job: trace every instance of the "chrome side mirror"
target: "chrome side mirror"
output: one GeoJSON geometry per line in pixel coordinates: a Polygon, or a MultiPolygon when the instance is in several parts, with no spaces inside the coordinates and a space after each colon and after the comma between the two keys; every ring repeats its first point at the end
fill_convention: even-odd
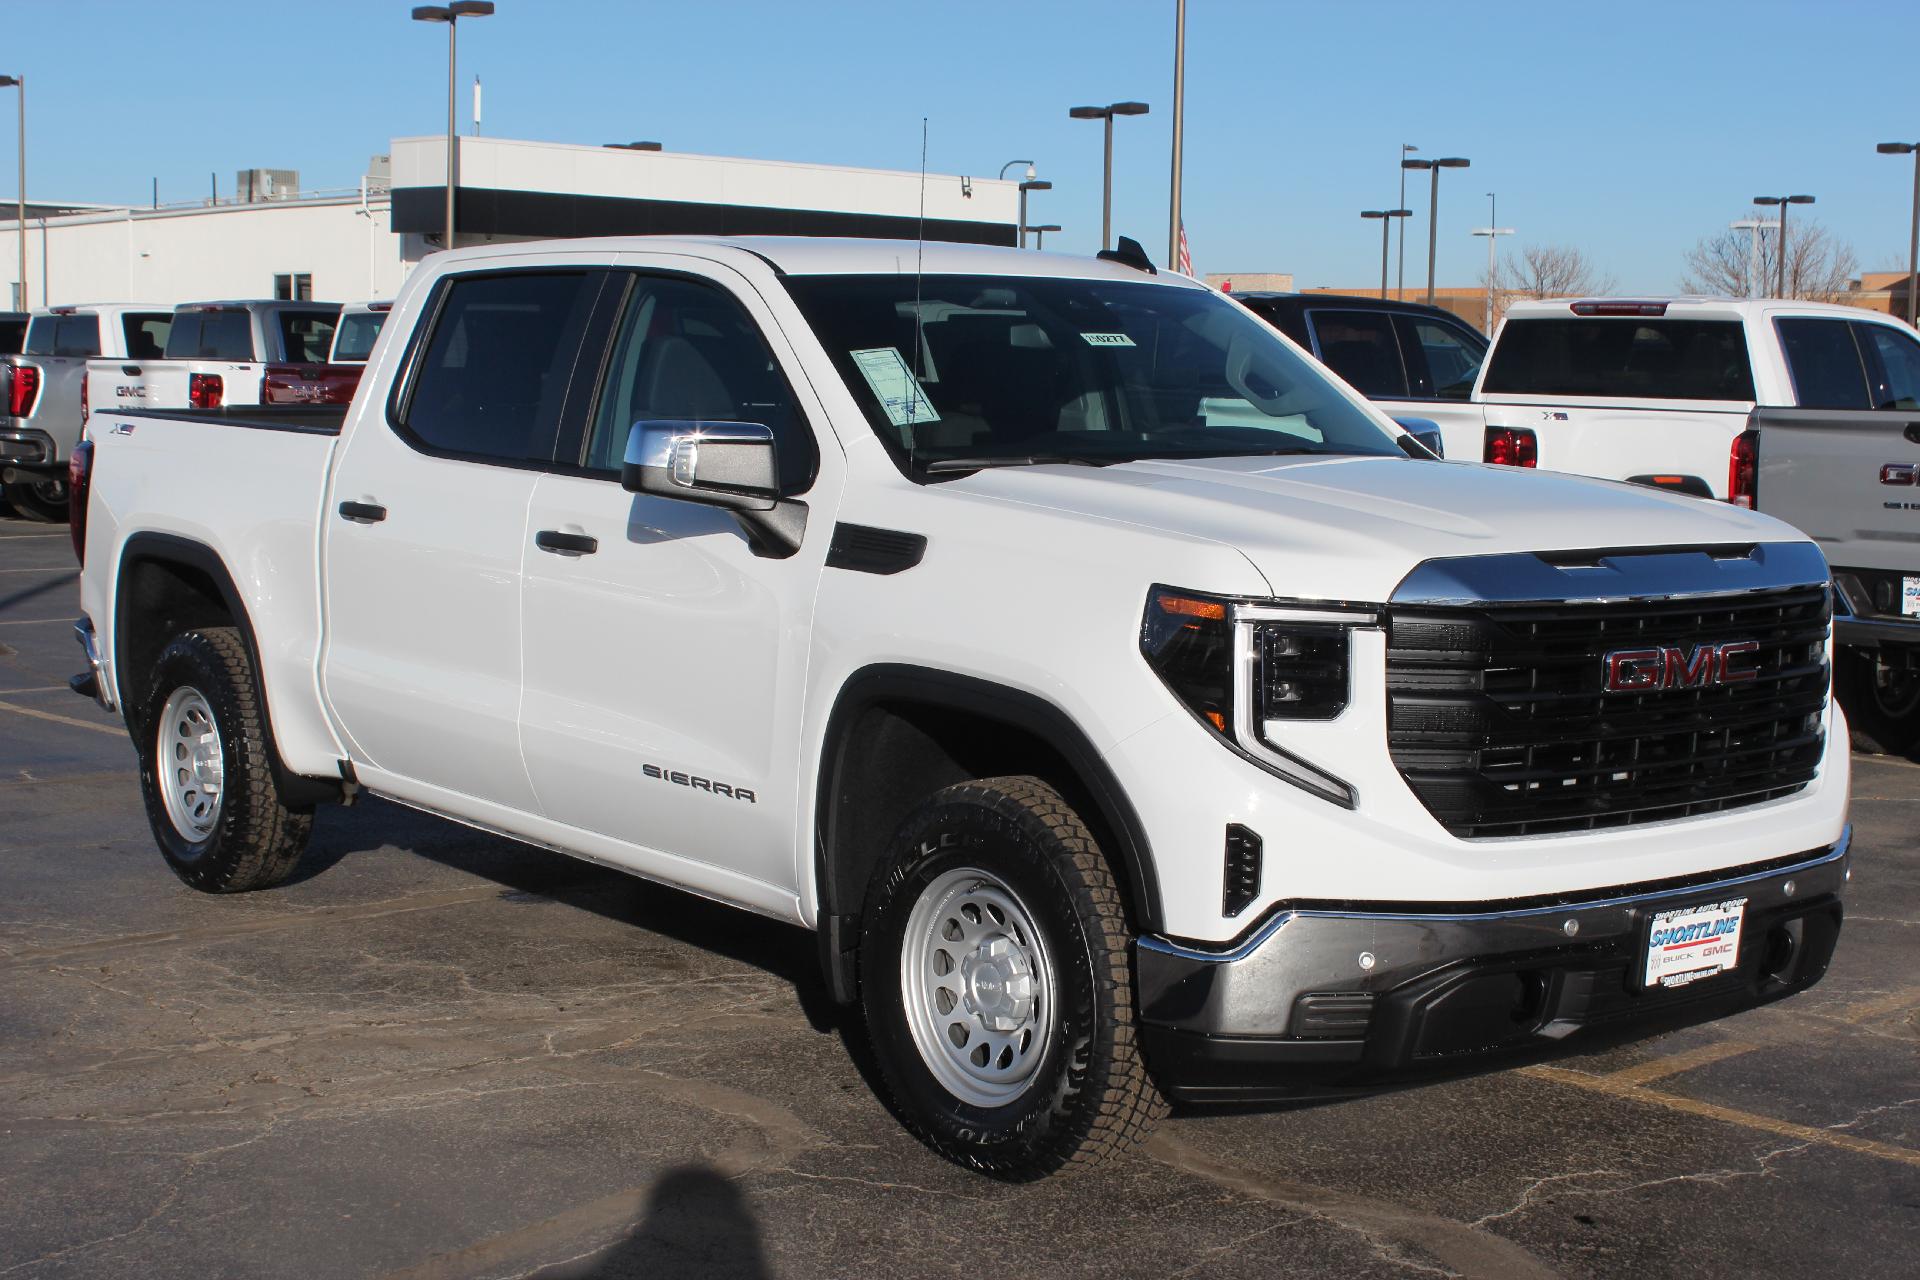
{"type": "Polygon", "coordinates": [[[1430,452],[1434,458],[1445,458],[1442,433],[1438,424],[1431,419],[1409,416],[1396,416],[1395,420],[1411,438],[1430,452]]]}
{"type": "Polygon", "coordinates": [[[760,511],[772,510],[779,498],[778,466],[772,430],[762,424],[720,421],[659,420],[635,422],[630,430],[622,470],[622,486],[630,491],[703,503],[733,510],[760,511]]]}

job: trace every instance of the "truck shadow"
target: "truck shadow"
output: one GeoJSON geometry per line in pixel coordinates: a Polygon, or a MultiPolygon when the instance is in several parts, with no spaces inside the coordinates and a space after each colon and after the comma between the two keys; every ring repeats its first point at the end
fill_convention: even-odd
{"type": "Polygon", "coordinates": [[[735,1183],[710,1166],[697,1164],[671,1168],[660,1177],[649,1197],[644,1217],[625,1238],[590,1257],[530,1272],[528,1280],[763,1280],[770,1275],[757,1222],[744,1196],[735,1183]]]}
{"type": "Polygon", "coordinates": [[[820,965],[815,936],[806,930],[651,881],[464,826],[372,797],[347,808],[322,807],[309,849],[287,884],[318,878],[343,861],[389,848],[499,883],[505,901],[552,901],[664,937],[698,950],[754,967],[790,983],[809,1026],[820,1034],[841,1030],[849,1015],[832,1001],[820,965]]]}

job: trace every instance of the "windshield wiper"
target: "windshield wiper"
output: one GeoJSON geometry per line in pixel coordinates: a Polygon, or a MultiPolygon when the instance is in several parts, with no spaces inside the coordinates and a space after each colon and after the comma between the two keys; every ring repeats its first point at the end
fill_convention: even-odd
{"type": "Polygon", "coordinates": [[[927,463],[921,468],[927,475],[993,468],[1055,464],[1100,467],[1124,460],[1120,458],[1097,460],[1082,457],[1048,454],[1020,455],[938,459],[927,463]]]}

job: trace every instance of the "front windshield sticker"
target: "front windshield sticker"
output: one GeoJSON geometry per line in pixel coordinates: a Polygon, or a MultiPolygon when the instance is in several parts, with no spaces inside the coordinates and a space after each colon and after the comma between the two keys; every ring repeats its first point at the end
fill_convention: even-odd
{"type": "Polygon", "coordinates": [[[898,349],[893,347],[851,350],[852,358],[883,407],[892,426],[909,428],[916,423],[934,423],[940,418],[898,349]]]}
{"type": "Polygon", "coordinates": [[[1081,337],[1092,346],[1101,347],[1135,347],[1136,343],[1129,335],[1123,332],[1093,333],[1081,333],[1081,337]]]}

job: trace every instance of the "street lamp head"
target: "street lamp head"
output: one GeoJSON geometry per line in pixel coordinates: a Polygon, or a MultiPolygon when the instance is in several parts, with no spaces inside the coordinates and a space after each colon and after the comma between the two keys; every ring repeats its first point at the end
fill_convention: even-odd
{"type": "Polygon", "coordinates": [[[1401,208],[1387,211],[1387,216],[1391,218],[1401,218],[1413,216],[1410,209],[1401,208]]]}
{"type": "Polygon", "coordinates": [[[1053,185],[1049,180],[1028,180],[1019,184],[1018,190],[1022,191],[1051,190],[1053,185]]]}
{"type": "Polygon", "coordinates": [[[449,22],[454,16],[451,9],[441,6],[416,6],[411,11],[412,20],[430,22],[449,22]]]}
{"type": "Polygon", "coordinates": [[[1047,224],[1043,225],[1029,225],[1028,231],[1041,233],[1056,232],[1063,230],[1061,226],[1057,224],[1047,224]]]}
{"type": "Polygon", "coordinates": [[[1081,106],[1071,108],[1069,114],[1072,119],[1101,119],[1106,117],[1107,113],[1103,108],[1092,106],[1081,106]]]}
{"type": "Polygon", "coordinates": [[[1753,203],[1757,206],[1774,206],[1784,203],[1783,197],[1761,196],[1753,198],[1753,203]]]}
{"type": "Polygon", "coordinates": [[[1037,167],[1032,163],[1028,163],[1025,172],[1025,179],[1031,181],[1037,177],[1037,167]]]}
{"type": "Polygon", "coordinates": [[[1435,166],[1433,161],[1422,159],[1402,159],[1401,168],[1408,170],[1428,170],[1435,166]]]}
{"type": "Polygon", "coordinates": [[[12,76],[0,75],[0,88],[19,86],[22,82],[19,78],[12,76]]]}
{"type": "Polygon", "coordinates": [[[1115,115],[1126,116],[1144,115],[1150,112],[1149,104],[1141,102],[1128,101],[1113,104],[1107,109],[1115,115]]]}
{"type": "Polygon", "coordinates": [[[1457,168],[1465,168],[1470,167],[1470,160],[1462,157],[1447,157],[1438,159],[1432,162],[1436,167],[1457,168]]]}
{"type": "MultiPolygon", "coordinates": [[[[1912,143],[1891,142],[1877,144],[1876,151],[1882,154],[1910,154],[1916,150],[1916,145],[1912,143]]],[[[0,78],[0,82],[4,82],[3,78],[0,78]]]]}
{"type": "Polygon", "coordinates": [[[466,17],[491,16],[495,11],[495,4],[490,0],[457,0],[449,6],[450,14],[455,18],[466,17]]]}
{"type": "Polygon", "coordinates": [[[1811,195],[1801,194],[1786,197],[1786,203],[1801,205],[1810,205],[1816,203],[1815,197],[1811,195]]]}
{"type": "Polygon", "coordinates": [[[1390,211],[1380,210],[1366,210],[1361,212],[1361,216],[1365,219],[1383,219],[1391,216],[1390,211]]]}

